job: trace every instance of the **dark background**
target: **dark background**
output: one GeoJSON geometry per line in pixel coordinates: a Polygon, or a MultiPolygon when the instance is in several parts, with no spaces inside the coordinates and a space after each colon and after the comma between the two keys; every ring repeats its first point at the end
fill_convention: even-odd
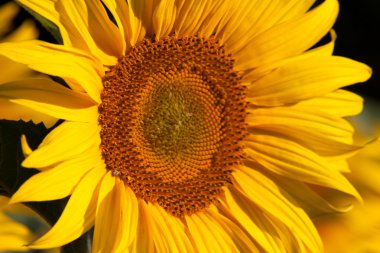
{"type": "Polygon", "coordinates": [[[334,54],[348,57],[365,63],[373,69],[373,74],[370,80],[363,84],[354,85],[348,88],[367,97],[380,101],[380,90],[379,92],[380,78],[379,72],[380,70],[380,41],[379,37],[380,33],[380,0],[340,0],[340,11],[337,22],[334,27],[338,35],[334,54]]]}

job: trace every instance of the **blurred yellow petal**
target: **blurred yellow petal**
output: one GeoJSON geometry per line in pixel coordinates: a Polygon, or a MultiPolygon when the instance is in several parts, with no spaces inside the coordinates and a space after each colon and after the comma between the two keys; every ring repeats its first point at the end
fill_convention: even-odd
{"type": "Polygon", "coordinates": [[[0,16],[2,20],[2,22],[0,22],[0,40],[4,34],[8,31],[12,24],[13,20],[17,14],[19,10],[19,7],[15,4],[11,2],[10,2],[1,6],[0,11],[0,16]]]}
{"type": "Polygon", "coordinates": [[[16,251],[25,251],[28,249],[23,245],[27,244],[32,237],[33,236],[31,232],[25,225],[18,223],[2,213],[0,213],[0,225],[1,223],[0,230],[0,251],[6,250],[9,251],[15,250],[16,251]]]}
{"type": "Polygon", "coordinates": [[[34,22],[30,20],[27,20],[23,22],[20,27],[19,27],[13,32],[1,41],[3,42],[7,42],[22,41],[35,39],[38,37],[39,33],[34,22]]]}

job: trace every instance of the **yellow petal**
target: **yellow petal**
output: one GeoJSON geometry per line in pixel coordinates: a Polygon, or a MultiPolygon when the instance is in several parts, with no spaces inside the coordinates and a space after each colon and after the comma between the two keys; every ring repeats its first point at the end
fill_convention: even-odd
{"type": "Polygon", "coordinates": [[[257,246],[252,239],[248,237],[247,233],[235,220],[236,217],[230,216],[230,212],[227,208],[220,204],[218,204],[218,209],[216,210],[213,208],[208,209],[207,211],[212,218],[217,222],[233,241],[240,252],[247,252],[258,253],[262,251],[262,248],[257,246]],[[217,210],[222,210],[223,215],[217,210]]]}
{"type": "Polygon", "coordinates": [[[30,40],[35,39],[37,38],[39,33],[34,22],[30,20],[27,20],[22,23],[20,27],[18,28],[5,38],[1,41],[4,42],[12,42],[30,40]]]}
{"type": "Polygon", "coordinates": [[[326,0],[320,5],[299,18],[292,19],[275,26],[263,32],[250,41],[250,46],[243,49],[233,55],[236,61],[236,69],[243,70],[254,68],[264,64],[280,60],[303,52],[308,49],[320,40],[331,28],[336,18],[338,11],[338,2],[335,0],[326,0]]]}
{"type": "MultiPolygon", "coordinates": [[[[45,137],[44,141],[40,144],[39,148],[34,151],[23,161],[22,166],[29,168],[41,168],[53,165],[66,160],[81,156],[83,152],[93,153],[98,154],[99,152],[100,139],[98,126],[94,123],[86,123],[70,122],[66,121],[56,128],[45,137]]],[[[94,163],[98,162],[94,159],[94,163]]]]}
{"type": "Polygon", "coordinates": [[[123,37],[127,43],[128,48],[135,45],[135,44],[143,39],[146,33],[152,35],[155,33],[153,27],[153,22],[152,20],[154,16],[153,13],[157,5],[158,5],[165,1],[158,2],[154,0],[138,0],[140,1],[133,0],[129,1],[119,0],[101,0],[107,7],[110,11],[115,19],[120,31],[123,33],[123,37]]]}
{"type": "Polygon", "coordinates": [[[276,107],[274,108],[250,110],[251,114],[247,117],[250,128],[250,132],[257,133],[259,129],[266,131],[280,137],[294,141],[317,153],[322,156],[331,157],[349,157],[363,147],[352,144],[354,129],[347,121],[341,118],[335,117],[325,113],[319,113],[311,108],[308,110],[300,110],[296,107],[276,107]]]}
{"type": "Polygon", "coordinates": [[[224,21],[228,18],[225,17],[230,15],[231,9],[235,6],[237,6],[232,3],[232,1],[211,1],[207,16],[205,18],[202,24],[199,28],[199,34],[207,38],[215,34],[217,38],[218,36],[214,33],[216,32],[218,27],[223,27],[223,25],[222,21],[224,21]]]}
{"type": "Polygon", "coordinates": [[[45,201],[59,199],[63,198],[71,194],[84,175],[97,164],[95,161],[100,158],[95,154],[83,156],[63,162],[59,164],[51,169],[38,173],[30,178],[23,184],[21,186],[12,197],[11,201],[12,203],[34,201],[45,201]]]}
{"type": "Polygon", "coordinates": [[[6,252],[14,250],[15,251],[27,251],[25,245],[32,239],[33,235],[29,229],[24,225],[10,218],[4,213],[0,212],[0,225],[1,223],[0,230],[0,252],[6,251],[6,252]]]}
{"type": "Polygon", "coordinates": [[[207,17],[212,7],[211,0],[201,1],[193,1],[181,0],[177,2],[178,13],[177,18],[175,21],[174,28],[175,32],[182,35],[195,35],[200,28],[203,22],[207,17]]]}
{"type": "Polygon", "coordinates": [[[39,215],[30,208],[25,205],[21,204],[9,204],[10,198],[3,196],[0,195],[0,220],[2,216],[1,211],[7,213],[11,213],[16,215],[20,215],[28,217],[39,217],[39,215]]]}
{"type": "Polygon", "coordinates": [[[241,192],[259,206],[264,211],[272,216],[272,218],[278,219],[288,227],[294,233],[296,237],[299,237],[305,245],[309,248],[311,252],[322,252],[322,243],[316,230],[313,224],[305,212],[300,208],[289,201],[283,194],[283,190],[279,186],[259,172],[245,167],[242,167],[234,172],[235,183],[241,188],[241,192]]]}
{"type": "Polygon", "coordinates": [[[276,25],[290,19],[293,19],[302,15],[308,10],[314,1],[315,0],[300,1],[296,0],[284,1],[274,1],[268,0],[258,1],[242,0],[239,4],[233,3],[237,6],[234,8],[231,6],[233,14],[226,24],[220,35],[231,53],[233,54],[240,50],[244,50],[244,47],[248,46],[252,43],[250,42],[254,37],[276,25]]]}
{"type": "Polygon", "coordinates": [[[144,20],[147,18],[144,14],[153,6],[152,0],[129,0],[128,3],[128,12],[124,14],[128,17],[126,17],[127,23],[124,27],[127,32],[126,38],[129,38],[129,43],[131,46],[135,46],[135,44],[143,39],[146,33],[146,29],[144,20]]]}
{"type": "Polygon", "coordinates": [[[307,61],[310,59],[315,59],[315,57],[321,57],[332,56],[333,51],[335,44],[336,38],[336,34],[332,29],[330,32],[330,37],[331,37],[330,41],[325,44],[311,49],[299,55],[294,56],[273,62],[261,65],[254,69],[248,71],[243,77],[243,82],[250,83],[254,82],[264,76],[268,74],[276,69],[287,65],[296,62],[303,61],[307,61]]]}
{"type": "Polygon", "coordinates": [[[71,46],[72,44],[71,43],[70,36],[73,36],[75,34],[69,34],[65,27],[61,24],[60,19],[60,15],[56,9],[55,6],[55,2],[50,0],[16,0],[17,3],[37,13],[47,19],[56,24],[59,29],[59,31],[65,45],[71,46]]]}
{"type": "MultiPolygon", "coordinates": [[[[323,139],[332,140],[348,144],[352,144],[352,136],[354,132],[354,129],[350,123],[343,119],[324,112],[318,112],[319,108],[305,108],[295,105],[295,106],[254,109],[249,110],[249,114],[247,117],[247,122],[251,128],[250,131],[254,132],[256,128],[260,128],[268,130],[278,130],[277,132],[281,131],[282,134],[292,135],[295,131],[298,132],[302,135],[317,139],[323,141],[323,139]]],[[[291,138],[300,139],[293,135],[291,138]]]]}
{"type": "Polygon", "coordinates": [[[117,56],[121,56],[123,51],[123,41],[117,28],[108,17],[103,7],[99,1],[80,2],[76,1],[62,1],[40,0],[16,0],[22,5],[32,10],[57,25],[63,40],[64,45],[73,47],[84,50],[94,55],[99,60],[106,65],[113,65],[117,63],[117,56]]]}
{"type": "MultiPolygon", "coordinates": [[[[96,210],[95,221],[95,226],[93,244],[93,252],[113,252],[113,248],[116,246],[116,242],[121,240],[120,239],[118,231],[121,214],[120,202],[116,186],[116,178],[111,175],[111,172],[108,172],[101,181],[99,191],[96,210]]],[[[122,224],[126,226],[129,224],[122,224]]]]}
{"type": "Polygon", "coordinates": [[[117,196],[120,202],[120,206],[122,211],[119,222],[120,226],[119,228],[120,238],[120,242],[118,242],[116,247],[115,252],[119,252],[121,253],[126,252],[136,238],[138,229],[137,227],[139,214],[138,205],[138,201],[133,191],[127,186],[125,186],[124,181],[118,180],[116,187],[118,188],[117,191],[118,195],[117,196]]]}
{"type": "MultiPolygon", "coordinates": [[[[79,4],[78,12],[83,14],[86,8],[87,10],[87,16],[82,17],[83,21],[88,27],[89,32],[94,40],[96,44],[102,51],[108,55],[113,56],[117,58],[116,60],[124,55],[124,45],[125,41],[123,40],[117,27],[110,19],[104,7],[100,1],[85,1],[86,6],[79,4]]],[[[107,65],[105,62],[102,64],[107,65]]]]}
{"type": "Polygon", "coordinates": [[[237,220],[262,248],[267,252],[285,252],[285,249],[281,241],[278,240],[278,236],[276,231],[270,221],[265,217],[260,209],[256,206],[252,205],[248,199],[243,196],[239,196],[233,189],[231,191],[226,188],[225,193],[226,202],[228,209],[232,216],[236,218],[237,220]]]}
{"type": "Polygon", "coordinates": [[[312,217],[323,215],[330,213],[336,213],[340,212],[341,213],[349,211],[353,205],[343,206],[334,205],[334,203],[330,203],[312,190],[310,188],[307,184],[294,180],[281,177],[275,177],[276,182],[284,188],[297,202],[300,206],[304,210],[312,217]]]}
{"type": "Polygon", "coordinates": [[[20,237],[19,235],[3,234],[0,233],[0,241],[1,239],[0,250],[2,252],[7,252],[11,251],[11,252],[15,251],[19,252],[20,251],[28,251],[28,247],[23,246],[29,242],[25,239],[20,237]]]}
{"type": "Polygon", "coordinates": [[[49,115],[55,118],[66,118],[64,117],[58,117],[66,115],[68,118],[82,120],[85,118],[83,114],[87,112],[87,108],[92,107],[96,104],[84,94],[76,92],[62,86],[47,78],[36,78],[17,81],[0,85],[0,96],[4,102],[4,106],[9,105],[8,109],[1,112],[0,116],[10,120],[17,120],[22,119],[26,121],[30,120],[30,118],[36,121],[42,120],[44,118],[49,122],[50,117],[46,116],[42,117],[41,113],[49,115]],[[32,107],[24,113],[20,110],[29,104],[32,107]],[[35,113],[36,119],[33,118],[33,112],[38,111],[35,113]],[[40,108],[36,105],[44,105],[44,107],[40,108]]]}
{"type": "Polygon", "coordinates": [[[188,237],[185,232],[185,228],[183,223],[177,218],[170,215],[158,205],[148,203],[148,207],[149,211],[152,216],[152,225],[150,229],[152,229],[153,240],[155,244],[156,250],[159,252],[188,252],[190,253],[195,251],[188,237]]]}
{"type": "Polygon", "coordinates": [[[176,18],[176,11],[175,0],[163,0],[158,3],[158,5],[154,11],[153,16],[153,27],[156,35],[156,39],[158,39],[169,35],[172,31],[173,26],[176,18]]]}
{"type": "Polygon", "coordinates": [[[207,215],[203,212],[199,212],[190,216],[186,216],[186,220],[189,230],[189,231],[193,238],[197,248],[198,248],[198,252],[213,252],[217,253],[228,252],[239,252],[236,246],[232,240],[220,226],[217,222],[213,221],[212,218],[207,215]]]}
{"type": "Polygon", "coordinates": [[[5,33],[11,28],[13,20],[16,16],[19,10],[19,8],[16,4],[12,2],[8,2],[0,7],[0,16],[2,19],[2,21],[0,23],[0,38],[2,38],[5,33]]]}
{"type": "Polygon", "coordinates": [[[98,190],[97,186],[106,171],[103,167],[97,167],[87,173],[74,190],[74,191],[67,204],[60,218],[49,231],[36,241],[28,246],[33,249],[42,249],[58,247],[68,243],[76,239],[91,228],[94,223],[97,198],[98,190]]]}
{"type": "Polygon", "coordinates": [[[107,8],[110,12],[115,20],[122,42],[122,52],[126,52],[127,46],[131,46],[129,44],[129,39],[127,39],[128,33],[127,35],[126,27],[128,27],[127,17],[128,9],[127,1],[121,0],[102,0],[102,2],[107,8]]]}
{"type": "Polygon", "coordinates": [[[40,123],[41,121],[48,129],[56,123],[58,119],[31,109],[27,107],[13,103],[11,102],[7,99],[0,98],[0,108],[3,108],[3,110],[0,110],[0,119],[14,120],[16,121],[21,119],[27,122],[31,120],[36,124],[40,123]]]}
{"type": "Polygon", "coordinates": [[[74,47],[90,52],[98,58],[105,65],[114,65],[117,63],[117,59],[123,55],[123,49],[121,36],[117,28],[108,17],[106,12],[100,1],[56,1],[55,8],[61,17],[60,21],[63,26],[67,29],[68,33],[76,36],[71,36],[71,42],[74,47]]]}
{"type": "Polygon", "coordinates": [[[152,253],[156,251],[154,251],[153,237],[151,229],[152,223],[152,218],[147,206],[147,203],[143,200],[139,199],[139,213],[136,239],[132,243],[130,252],[137,253],[144,252],[148,253],[152,253]]]}
{"type": "Polygon", "coordinates": [[[328,168],[325,160],[310,150],[292,141],[274,136],[257,134],[249,136],[249,140],[246,144],[247,147],[246,152],[249,158],[259,163],[269,170],[280,175],[296,180],[339,190],[356,197],[360,202],[361,198],[356,190],[345,177],[338,172],[328,168]]]}
{"type": "Polygon", "coordinates": [[[351,171],[350,166],[347,160],[348,159],[332,159],[326,158],[326,159],[328,163],[328,167],[335,170],[340,172],[343,173],[350,173],[351,171]]]}
{"type": "Polygon", "coordinates": [[[10,102],[23,106],[25,106],[35,111],[54,117],[58,119],[62,119],[72,121],[84,122],[88,122],[92,121],[96,118],[97,114],[97,105],[89,108],[72,110],[72,109],[64,107],[39,102],[23,99],[11,99],[10,102]]]}
{"type": "Polygon", "coordinates": [[[0,66],[2,66],[2,74],[0,77],[0,84],[10,82],[21,79],[31,77],[33,76],[33,71],[23,64],[18,63],[14,62],[8,58],[4,57],[5,56],[0,55],[0,66]]]}
{"type": "Polygon", "coordinates": [[[253,104],[263,106],[276,106],[293,103],[318,96],[322,96],[339,88],[352,84],[365,81],[371,76],[371,69],[364,64],[342,57],[332,56],[334,57],[315,57],[312,59],[307,59],[293,62],[278,68],[269,74],[258,80],[248,87],[248,93],[249,101],[253,104]]]}
{"type": "Polygon", "coordinates": [[[315,110],[316,108],[320,111],[334,115],[338,117],[342,117],[353,116],[358,114],[362,111],[363,107],[363,98],[356,94],[345,90],[340,89],[333,92],[331,92],[323,96],[313,98],[299,102],[295,107],[302,108],[308,110],[315,110]]]}
{"type": "Polygon", "coordinates": [[[79,50],[65,46],[52,44],[40,41],[25,41],[27,42],[9,43],[4,43],[0,45],[0,55],[3,55],[13,60],[13,61],[25,64],[32,69],[47,74],[60,77],[66,80],[69,85],[75,90],[85,90],[92,99],[97,102],[100,102],[100,93],[102,89],[102,85],[101,76],[103,76],[103,66],[92,57],[79,50]]]}

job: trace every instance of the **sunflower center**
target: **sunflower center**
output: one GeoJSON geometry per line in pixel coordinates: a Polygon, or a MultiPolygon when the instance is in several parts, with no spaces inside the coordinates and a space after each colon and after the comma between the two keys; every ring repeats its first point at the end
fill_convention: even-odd
{"type": "Polygon", "coordinates": [[[146,39],[136,46],[107,73],[103,81],[104,88],[101,95],[102,102],[99,108],[99,123],[101,127],[101,150],[107,169],[112,171],[113,175],[121,178],[135,193],[140,198],[148,202],[158,203],[168,212],[178,217],[189,215],[209,206],[223,193],[222,188],[230,183],[232,168],[241,162],[243,155],[242,141],[246,134],[245,118],[246,114],[245,89],[233,67],[233,59],[224,53],[224,49],[214,38],[180,37],[171,36],[158,41],[146,39]]]}

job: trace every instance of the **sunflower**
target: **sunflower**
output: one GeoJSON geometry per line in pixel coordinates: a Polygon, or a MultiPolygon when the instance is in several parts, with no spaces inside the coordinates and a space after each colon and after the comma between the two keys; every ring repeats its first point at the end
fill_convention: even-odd
{"type": "Polygon", "coordinates": [[[313,191],[315,187],[330,188],[360,199],[359,195],[342,173],[347,171],[346,158],[360,148],[352,144],[353,127],[342,117],[359,113],[362,105],[361,97],[339,88],[369,79],[371,70],[365,65],[349,59],[332,55],[335,35],[331,29],[338,12],[337,0],[327,0],[313,8],[314,1],[220,1],[166,0],[156,1],[94,0],[82,1],[18,0],[22,5],[52,22],[59,29],[63,44],[58,45],[40,41],[0,44],[0,54],[38,71],[64,80],[66,87],[47,79],[33,79],[1,85],[0,95],[15,107],[22,106],[62,121],[46,137],[36,150],[30,150],[26,138],[21,138],[26,157],[22,164],[25,168],[37,168],[41,172],[26,181],[12,197],[11,202],[44,201],[71,196],[60,218],[49,232],[29,246],[35,249],[58,246],[71,242],[94,226],[93,252],[322,252],[322,242],[308,215],[319,212],[342,211],[343,207],[335,206],[313,191]],[[330,32],[332,40],[323,46],[312,47],[330,32]]]}

